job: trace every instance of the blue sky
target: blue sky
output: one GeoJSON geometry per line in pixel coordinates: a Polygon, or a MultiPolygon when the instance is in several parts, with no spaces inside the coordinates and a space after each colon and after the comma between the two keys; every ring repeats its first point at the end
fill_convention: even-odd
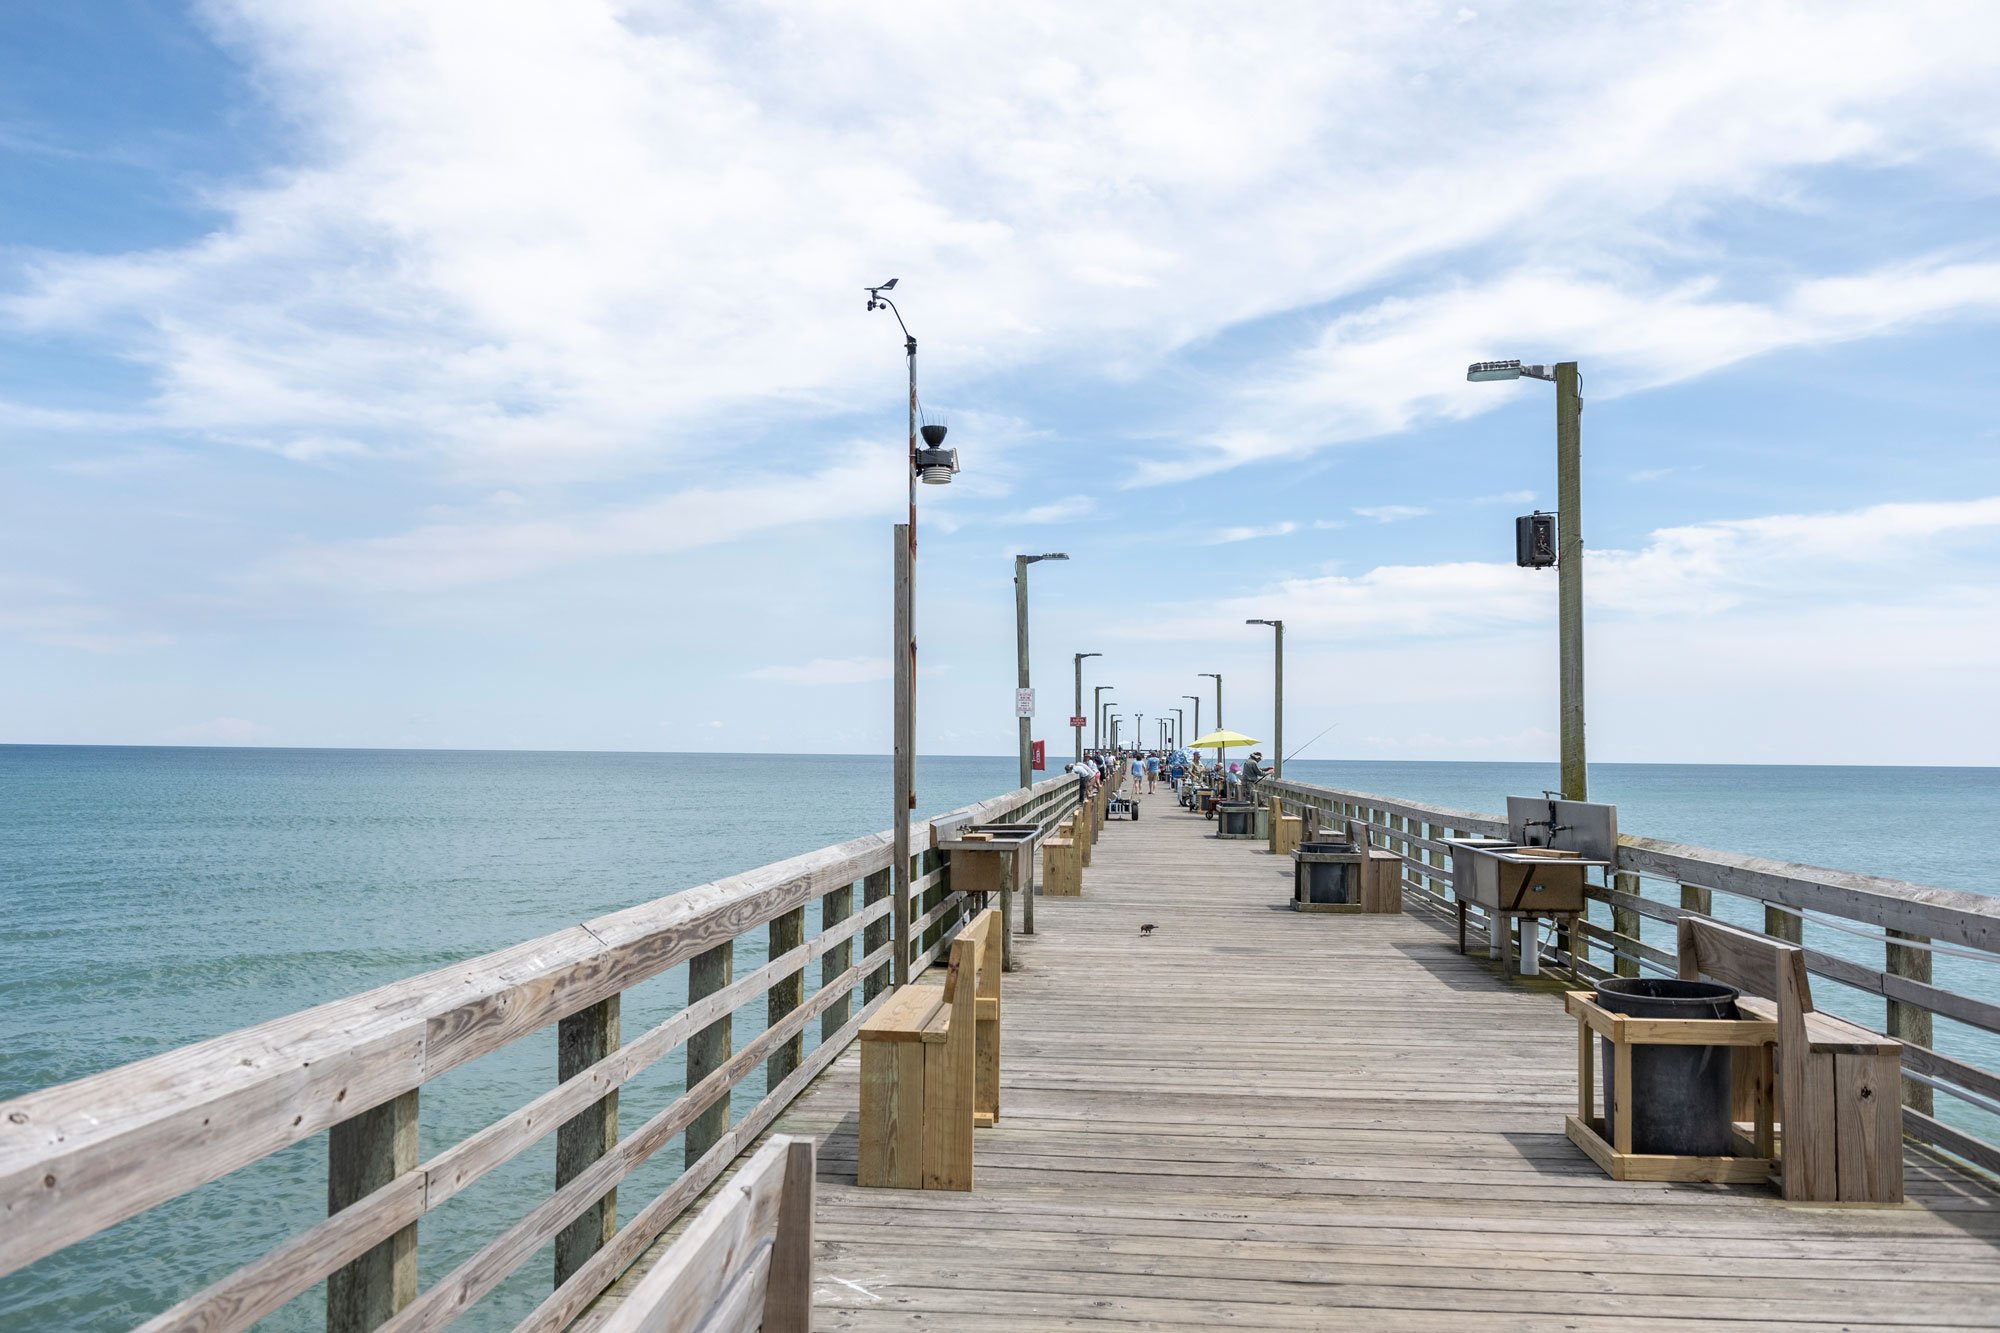
{"type": "Polygon", "coordinates": [[[1041,733],[1066,750],[1072,651],[1128,712],[1159,716],[1225,673],[1225,722],[1261,736],[1270,725],[1269,634],[1245,616],[1285,617],[1291,739],[1334,727],[1312,757],[1539,759],[1554,755],[1554,577],[1511,567],[1512,516],[1554,502],[1550,387],[1463,383],[1470,359],[1579,360],[1583,368],[1591,757],[1617,761],[1992,763],[2000,752],[2000,237],[2000,14],[1984,4],[1436,5],[695,7],[644,3],[23,3],[0,11],[0,740],[52,742],[879,751],[888,742],[889,530],[901,497],[902,363],[894,322],[863,310],[862,286],[898,276],[927,404],[948,417],[965,472],[920,498],[921,749],[996,754],[1012,749],[1012,552],[1066,550],[1072,561],[1032,571],[1041,733]]]}

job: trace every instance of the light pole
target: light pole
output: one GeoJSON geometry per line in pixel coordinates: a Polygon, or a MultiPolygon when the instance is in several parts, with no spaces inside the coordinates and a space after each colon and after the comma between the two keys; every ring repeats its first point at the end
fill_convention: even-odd
{"type": "Polygon", "coordinates": [[[918,446],[917,344],[892,301],[885,295],[897,283],[895,279],[868,289],[867,311],[889,308],[903,333],[908,370],[908,523],[894,526],[894,671],[892,873],[894,961],[893,980],[899,987],[911,979],[909,818],[917,802],[913,788],[915,651],[913,591],[916,542],[916,486],[919,478],[927,484],[947,484],[958,469],[957,451],[940,447],[947,427],[929,424],[922,426],[923,448],[918,446]]]}
{"type": "Polygon", "coordinates": [[[1185,710],[1178,708],[1172,709],[1176,714],[1176,721],[1173,732],[1174,748],[1178,749],[1183,747],[1185,736],[1185,710]]]}
{"type": "Polygon", "coordinates": [[[1283,690],[1283,620],[1249,619],[1245,624],[1261,624],[1273,627],[1275,631],[1274,731],[1274,755],[1272,772],[1273,778],[1282,778],[1282,768],[1284,757],[1282,722],[1283,690]]]}
{"type": "MultiPolygon", "coordinates": [[[[1024,691],[1030,688],[1029,645],[1027,587],[1027,566],[1045,560],[1068,561],[1065,553],[1046,553],[1033,556],[1018,554],[1014,557],[1017,624],[1017,687],[1024,691]]],[[[1026,789],[1032,785],[1031,753],[1032,747],[1032,715],[1021,715],[1017,696],[1017,713],[1019,733],[1019,786],[1026,789]]]]}
{"type": "Polygon", "coordinates": [[[1102,656],[1102,653],[1075,653],[1074,657],[1075,661],[1075,699],[1072,717],[1078,720],[1073,726],[1075,749],[1075,762],[1080,763],[1083,757],[1082,734],[1083,723],[1079,719],[1084,718],[1082,699],[1081,664],[1085,658],[1102,656]]]}
{"type": "Polygon", "coordinates": [[[1583,576],[1583,543],[1581,529],[1580,442],[1581,399],[1578,366],[1575,361],[1526,365],[1513,360],[1475,363],[1468,367],[1467,379],[1474,382],[1531,378],[1552,382],[1556,385],[1557,447],[1557,568],[1559,580],[1559,720],[1562,791],[1569,800],[1587,800],[1582,582],[1583,576]]]}
{"type": "Polygon", "coordinates": [[[1104,691],[1116,687],[1108,685],[1100,685],[1093,689],[1092,738],[1092,750],[1099,750],[1103,749],[1101,732],[1105,706],[1101,696],[1104,691]]]}
{"type": "Polygon", "coordinates": [[[1182,697],[1194,702],[1194,728],[1197,738],[1202,734],[1199,719],[1201,702],[1198,695],[1186,695],[1182,697]]]}
{"type": "Polygon", "coordinates": [[[1135,713],[1135,724],[1133,734],[1135,747],[1143,744],[1143,713],[1135,713]]]}
{"type": "MultiPolygon", "coordinates": [[[[1212,677],[1215,681],[1215,717],[1214,728],[1218,733],[1223,729],[1222,714],[1222,673],[1205,673],[1196,673],[1204,677],[1212,677]]],[[[1215,748],[1217,749],[1217,768],[1222,768],[1224,764],[1224,747],[1218,744],[1215,748]]]]}

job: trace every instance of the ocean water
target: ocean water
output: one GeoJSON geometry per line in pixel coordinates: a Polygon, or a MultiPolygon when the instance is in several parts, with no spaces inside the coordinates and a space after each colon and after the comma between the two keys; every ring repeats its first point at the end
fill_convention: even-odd
{"type": "MultiPolygon", "coordinates": [[[[80,1076],[479,954],[719,877],[887,826],[889,769],[886,757],[54,747],[0,747],[0,1099],[80,1076]]],[[[1618,802],[1623,832],[1993,893],[1996,864],[1980,835],[2000,820],[2000,770],[1607,765],[1592,768],[1593,797],[1618,802]]],[[[316,1137],[0,1281],[0,1330],[127,1328],[323,1216],[325,1142],[316,1137]]],[[[1555,783],[1553,765],[1297,761],[1287,771],[1300,780],[1489,813],[1555,783]]],[[[555,1063],[552,1030],[474,1062],[424,1088],[421,1149],[426,1158],[549,1086],[555,1063]]],[[[419,1239],[423,1282],[436,1281],[546,1191],[553,1172],[551,1139],[425,1218],[419,1239]]],[[[940,813],[1013,787],[1013,757],[919,759],[919,808],[940,813]]],[[[547,1293],[551,1258],[545,1250],[478,1306],[458,1327],[509,1328],[547,1293]]],[[[681,968],[627,994],[622,1023],[629,1039],[683,1003],[681,968]]],[[[621,1116],[628,1129],[677,1095],[684,1069],[670,1058],[625,1088],[621,1116]]],[[[682,1157],[671,1144],[620,1191],[624,1218],[673,1179],[682,1157]]],[[[1938,983],[2000,1000],[1994,965],[1944,956],[1938,983]]],[[[2000,1068],[1992,1037],[1940,1020],[1939,1046],[1989,1068],[2000,1068]]],[[[1808,943],[1880,966],[1880,948],[1810,925],[1808,943]]],[[[1879,1027],[1882,1002],[1828,988],[1820,1004],[1879,1027]]],[[[316,1291],[266,1321],[274,1329],[319,1328],[316,1291]]],[[[1946,1117],[1995,1139],[2000,1129],[1974,1111],[1946,1117]]],[[[738,945],[738,974],[763,962],[759,938],[738,945]]],[[[758,1031],[761,1004],[738,1012],[738,1044],[758,1031]]],[[[755,1076],[737,1094],[739,1116],[763,1093],[755,1076]]]]}

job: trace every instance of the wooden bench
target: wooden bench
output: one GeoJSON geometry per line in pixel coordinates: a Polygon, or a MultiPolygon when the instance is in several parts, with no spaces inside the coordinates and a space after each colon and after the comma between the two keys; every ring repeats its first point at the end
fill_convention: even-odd
{"type": "Polygon", "coordinates": [[[776,1136],[727,1181],[689,1227],[615,1305],[597,1333],[681,1333],[698,1329],[705,1333],[808,1333],[811,1323],[815,1149],[813,1139],[776,1136]]]}
{"type": "Polygon", "coordinates": [[[1903,1199],[1901,1042],[1814,1010],[1802,948],[1692,915],[1679,922],[1679,973],[1685,979],[1708,977],[1741,990],[1740,1011],[1778,1024],[1775,1049],[1737,1051],[1733,1086],[1738,1114],[1771,1093],[1781,1131],[1780,1172],[1787,1201],[1897,1203],[1903,1199]]]}
{"type": "Polygon", "coordinates": [[[1000,989],[999,916],[991,909],[978,914],[952,942],[943,987],[914,984],[904,986],[861,1026],[861,1080],[858,1182],[861,1186],[969,1191],[973,1186],[973,1130],[993,1124],[999,1115],[1000,989]]]}
{"type": "Polygon", "coordinates": [[[1287,856],[1295,851],[1301,839],[1302,819],[1297,816],[1288,816],[1284,814],[1282,798],[1274,795],[1269,798],[1269,821],[1268,825],[1269,849],[1272,855],[1287,856]]]}
{"type": "Polygon", "coordinates": [[[1072,820],[1063,822],[1055,835],[1043,841],[1043,871],[1042,880],[1044,896],[1081,896],[1082,840],[1075,831],[1075,824],[1072,820]]]}

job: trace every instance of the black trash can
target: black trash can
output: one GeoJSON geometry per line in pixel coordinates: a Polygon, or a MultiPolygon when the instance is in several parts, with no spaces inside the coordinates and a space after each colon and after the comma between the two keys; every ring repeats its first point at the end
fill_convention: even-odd
{"type": "Polygon", "coordinates": [[[1254,807],[1249,803],[1234,801],[1223,801],[1217,806],[1220,816],[1218,832],[1222,837],[1234,837],[1249,838],[1254,836],[1254,807]]]}
{"type": "Polygon", "coordinates": [[[1354,857],[1355,849],[1351,843],[1326,841],[1302,842],[1294,855],[1301,872],[1302,902],[1313,905],[1344,905],[1358,903],[1358,866],[1352,859],[1320,860],[1320,856],[1354,857]]]}
{"type": "MultiPolygon", "coordinates": [[[[1729,1155],[1732,1145],[1731,1091],[1732,1047],[1724,1046],[1640,1045],[1632,1045],[1632,1149],[1633,1153],[1717,1157],[1729,1155]]],[[[1638,1018],[1736,1019],[1737,989],[1717,982],[1653,978],[1615,978],[1598,983],[1596,1001],[1604,1009],[1638,1018]]],[[[1601,1040],[1606,1136],[1610,1141],[1616,1113],[1613,1043],[1607,1038],[1601,1040]]]]}

